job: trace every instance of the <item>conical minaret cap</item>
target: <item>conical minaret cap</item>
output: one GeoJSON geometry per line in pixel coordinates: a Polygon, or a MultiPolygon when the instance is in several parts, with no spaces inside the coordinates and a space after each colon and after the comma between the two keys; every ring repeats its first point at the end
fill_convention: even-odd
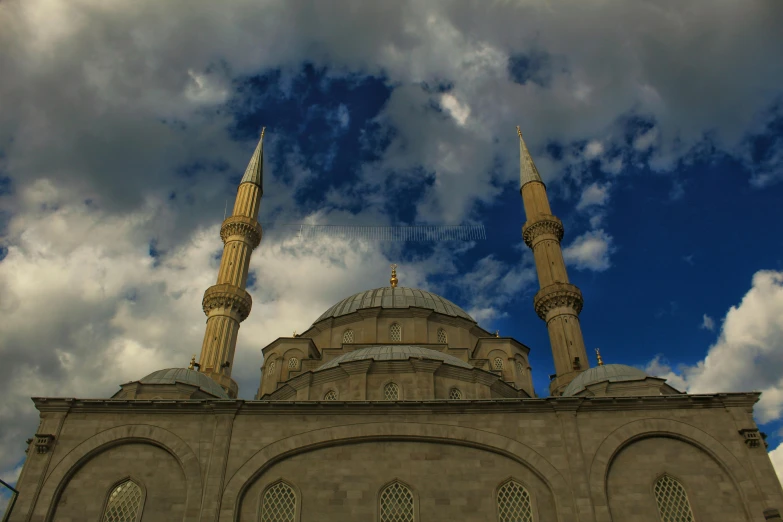
{"type": "Polygon", "coordinates": [[[262,128],[260,138],[256,148],[253,154],[243,177],[240,183],[250,182],[259,186],[263,193],[263,141],[265,128],[262,128]]]}
{"type": "Polygon", "coordinates": [[[519,126],[517,126],[517,130],[520,144],[520,187],[524,186],[527,183],[533,181],[543,182],[530,154],[524,140],[519,126]]]}

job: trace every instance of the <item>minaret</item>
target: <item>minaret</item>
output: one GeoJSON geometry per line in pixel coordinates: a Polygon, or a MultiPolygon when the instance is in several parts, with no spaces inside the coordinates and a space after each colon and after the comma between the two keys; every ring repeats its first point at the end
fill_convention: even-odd
{"type": "Polygon", "coordinates": [[[569,282],[560,244],[564,233],[562,222],[551,213],[545,186],[529,153],[518,126],[517,128],[520,144],[520,169],[521,193],[527,220],[522,229],[523,240],[533,251],[541,291],[534,296],[534,306],[538,316],[547,323],[556,371],[555,377],[550,383],[550,395],[560,395],[565,387],[581,372],[589,368],[585,347],[578,316],[582,309],[583,301],[580,290],[569,282]]]}
{"type": "Polygon", "coordinates": [[[224,220],[220,232],[224,247],[216,284],[206,290],[202,303],[204,312],[207,316],[206,330],[199,359],[200,371],[209,376],[224,388],[230,397],[236,398],[238,390],[237,382],[230,378],[240,323],[248,317],[252,304],[251,295],[245,290],[249,269],[249,263],[252,252],[259,244],[262,236],[262,229],[257,220],[260,202],[263,192],[263,145],[264,129],[262,129],[260,139],[238,188],[235,204],[231,216],[224,220]]]}

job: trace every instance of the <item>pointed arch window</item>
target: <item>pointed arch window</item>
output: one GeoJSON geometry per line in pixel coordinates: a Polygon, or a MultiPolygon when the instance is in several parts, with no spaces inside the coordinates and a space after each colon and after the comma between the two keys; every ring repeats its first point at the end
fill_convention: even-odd
{"type": "Polygon", "coordinates": [[[498,522],[533,522],[531,498],[525,487],[513,480],[509,480],[498,489],[497,498],[498,522]]]}
{"type": "Polygon", "coordinates": [[[275,369],[275,361],[271,361],[269,364],[268,370],[267,371],[268,375],[272,375],[275,369]]]}
{"type": "Polygon", "coordinates": [[[389,382],[384,387],[384,400],[390,401],[394,401],[399,400],[399,388],[397,384],[393,382],[389,382]]]}
{"type": "Polygon", "coordinates": [[[144,494],[142,489],[135,481],[128,479],[113,488],[109,494],[103,516],[101,522],[137,522],[140,517],[143,505],[144,494]]]}
{"type": "Polygon", "coordinates": [[[354,336],[354,331],[351,329],[349,329],[344,332],[343,337],[343,344],[349,344],[354,343],[355,335],[354,336]]]}
{"type": "Polygon", "coordinates": [[[294,369],[294,370],[299,368],[299,360],[295,357],[291,357],[289,360],[288,364],[288,368],[290,369],[294,369]]]}
{"type": "Polygon", "coordinates": [[[681,483],[669,475],[664,475],[655,482],[654,491],[661,519],[662,522],[693,522],[695,521],[689,501],[685,490],[681,483]]]}
{"type": "Polygon", "coordinates": [[[324,396],[324,400],[327,401],[335,401],[338,399],[336,390],[328,390],[324,396]]]}
{"type": "Polygon", "coordinates": [[[398,323],[394,323],[390,326],[389,333],[389,337],[391,342],[402,342],[402,326],[398,323]]]}
{"type": "Polygon", "coordinates": [[[520,376],[524,374],[524,367],[522,363],[521,362],[517,362],[516,364],[517,370],[520,376]]]}
{"type": "Polygon", "coordinates": [[[498,357],[495,357],[493,361],[493,369],[496,370],[502,370],[503,368],[503,362],[502,358],[498,357]]]}
{"type": "Polygon", "coordinates": [[[379,518],[380,522],[414,522],[414,497],[411,489],[399,482],[395,481],[387,486],[380,492],[379,499],[379,518]]]}
{"type": "Polygon", "coordinates": [[[296,493],[292,487],[283,481],[280,481],[267,488],[263,495],[261,515],[261,522],[295,522],[297,503],[297,497],[296,493]]]}
{"type": "Polygon", "coordinates": [[[439,344],[447,344],[447,336],[446,331],[442,328],[440,328],[437,333],[437,340],[439,344]]]}

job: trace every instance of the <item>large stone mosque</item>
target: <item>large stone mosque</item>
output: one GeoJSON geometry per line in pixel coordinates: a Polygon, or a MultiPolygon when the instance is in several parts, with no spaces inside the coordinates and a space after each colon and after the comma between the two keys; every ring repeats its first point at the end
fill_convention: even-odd
{"type": "Polygon", "coordinates": [[[752,414],[760,393],[685,394],[635,368],[619,364],[589,365],[579,319],[583,301],[580,290],[569,282],[560,247],[564,226],[551,212],[545,187],[519,132],[521,193],[527,220],[521,234],[534,253],[540,286],[532,304],[549,331],[555,370],[547,397],[536,397],[525,343],[486,331],[458,305],[425,290],[399,286],[395,270],[388,285],[348,296],[327,310],[302,334],[279,338],[264,348],[260,384],[254,400],[237,400],[238,387],[231,375],[240,324],[250,315],[252,300],[246,288],[251,252],[261,243],[262,231],[257,219],[263,188],[263,133],[240,183],[233,211],[220,228],[224,247],[216,284],[205,291],[202,305],[208,320],[200,357],[187,368],[167,368],[122,385],[114,397],[103,399],[33,398],[41,423],[28,443],[27,458],[17,486],[20,493],[9,519],[13,522],[250,522],[370,521],[379,522],[694,522],[782,521],[783,493],[752,414]]]}

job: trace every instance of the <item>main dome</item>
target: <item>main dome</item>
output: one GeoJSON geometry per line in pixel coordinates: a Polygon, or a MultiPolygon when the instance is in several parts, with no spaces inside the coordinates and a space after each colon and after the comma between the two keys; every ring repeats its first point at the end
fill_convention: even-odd
{"type": "Polygon", "coordinates": [[[475,323],[474,319],[460,307],[448,300],[435,294],[419,289],[404,287],[392,287],[389,286],[357,293],[340,301],[331,307],[318,318],[315,323],[330,318],[334,318],[349,314],[361,309],[378,307],[393,309],[402,309],[412,307],[428,309],[449,316],[463,318],[475,323]]]}
{"type": "Polygon", "coordinates": [[[411,358],[420,358],[434,360],[439,360],[451,365],[469,369],[473,369],[473,366],[451,355],[434,350],[417,346],[407,345],[384,345],[358,349],[344,354],[337,357],[319,367],[317,371],[335,367],[342,363],[363,360],[390,361],[391,360],[407,360],[411,358]]]}

